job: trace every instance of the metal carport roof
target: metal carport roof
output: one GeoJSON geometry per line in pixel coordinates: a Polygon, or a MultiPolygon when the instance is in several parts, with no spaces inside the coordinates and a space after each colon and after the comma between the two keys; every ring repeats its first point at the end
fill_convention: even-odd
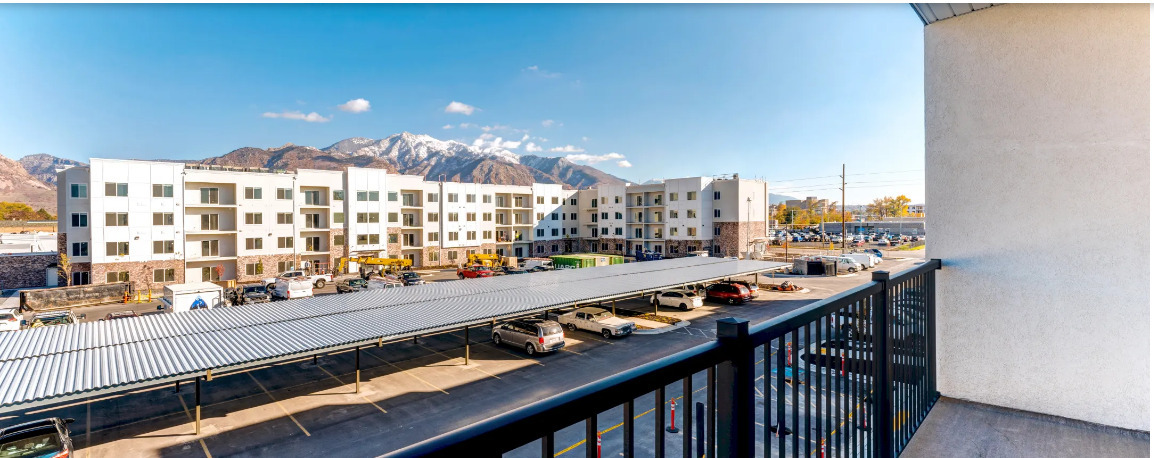
{"type": "Polygon", "coordinates": [[[370,291],[354,294],[321,296],[291,301],[62,326],[54,326],[0,334],[0,380],[8,381],[0,387],[0,413],[83,397],[170,383],[203,375],[210,369],[216,373],[419,335],[449,330],[554,309],[613,299],[677,286],[785,268],[785,263],[698,257],[462,281],[432,283],[422,286],[370,291]]]}

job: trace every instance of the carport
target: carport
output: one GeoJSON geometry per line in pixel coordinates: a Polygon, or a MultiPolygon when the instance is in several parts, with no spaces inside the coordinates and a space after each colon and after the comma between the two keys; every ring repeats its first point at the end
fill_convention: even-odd
{"type": "Polygon", "coordinates": [[[0,413],[59,403],[75,399],[190,381],[196,390],[195,429],[200,434],[200,391],[212,379],[268,364],[352,349],[355,353],[356,390],[360,391],[360,348],[459,329],[557,309],[576,307],[692,284],[788,268],[786,263],[699,257],[687,258],[429,284],[412,287],[308,298],[292,301],[51,327],[0,334],[0,377],[11,382],[0,388],[0,413]]]}

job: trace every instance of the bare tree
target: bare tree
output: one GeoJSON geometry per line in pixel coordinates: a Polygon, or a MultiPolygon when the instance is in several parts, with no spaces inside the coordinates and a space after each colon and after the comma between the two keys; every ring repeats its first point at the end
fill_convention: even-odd
{"type": "Polygon", "coordinates": [[[60,274],[64,276],[66,286],[71,286],[72,279],[71,275],[73,268],[68,255],[64,252],[60,252],[58,256],[57,267],[60,274]]]}

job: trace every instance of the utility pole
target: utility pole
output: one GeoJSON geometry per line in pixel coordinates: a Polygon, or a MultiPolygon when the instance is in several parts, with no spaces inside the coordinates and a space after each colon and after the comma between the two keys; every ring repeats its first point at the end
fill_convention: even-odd
{"type": "Polygon", "coordinates": [[[846,177],[845,169],[845,165],[843,162],[843,168],[841,176],[842,182],[840,189],[842,193],[841,212],[841,225],[842,247],[842,251],[845,252],[846,244],[846,236],[845,211],[845,175],[846,177]]]}

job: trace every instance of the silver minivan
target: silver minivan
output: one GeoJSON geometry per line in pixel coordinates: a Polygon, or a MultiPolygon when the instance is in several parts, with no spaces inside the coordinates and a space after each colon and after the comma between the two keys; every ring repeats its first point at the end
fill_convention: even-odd
{"type": "Polygon", "coordinates": [[[492,338],[494,343],[498,345],[504,344],[524,349],[527,354],[532,356],[538,353],[554,352],[559,350],[565,346],[564,334],[561,325],[555,321],[536,318],[529,318],[509,321],[498,325],[494,328],[492,338]]]}

